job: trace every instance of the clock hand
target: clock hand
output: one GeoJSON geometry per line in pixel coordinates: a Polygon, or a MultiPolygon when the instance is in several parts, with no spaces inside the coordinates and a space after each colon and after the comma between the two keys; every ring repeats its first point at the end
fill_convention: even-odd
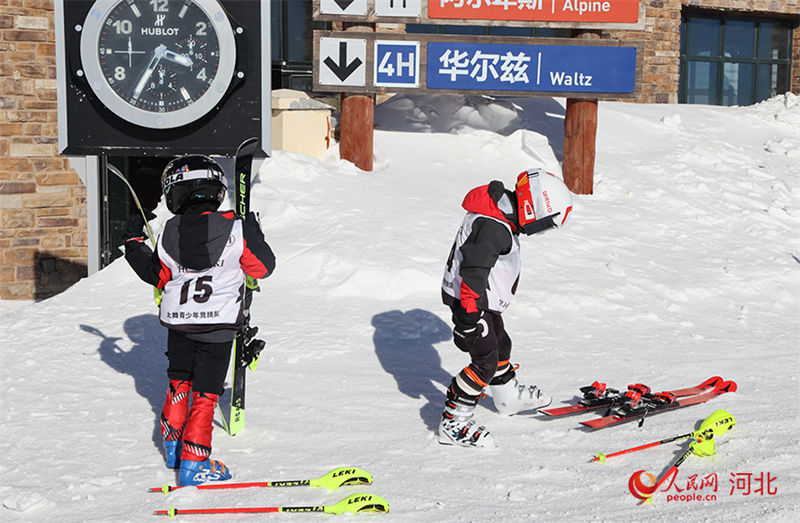
{"type": "Polygon", "coordinates": [[[172,51],[166,50],[164,54],[164,58],[168,60],[178,64],[187,67],[193,67],[193,61],[186,55],[176,53],[172,51]]]}
{"type": "Polygon", "coordinates": [[[132,67],[132,53],[133,55],[132,46],[132,41],[130,35],[128,38],[128,46],[129,64],[129,68],[132,67]]]}
{"type": "Polygon", "coordinates": [[[162,44],[155,49],[152,57],[147,67],[140,78],[132,94],[133,99],[138,99],[141,93],[161,59],[164,57],[166,50],[166,46],[162,44]]]}

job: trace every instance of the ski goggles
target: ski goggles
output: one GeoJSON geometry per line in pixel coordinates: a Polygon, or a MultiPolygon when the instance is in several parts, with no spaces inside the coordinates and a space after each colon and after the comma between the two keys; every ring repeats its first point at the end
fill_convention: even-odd
{"type": "Polygon", "coordinates": [[[540,170],[524,171],[518,175],[516,186],[516,193],[518,209],[518,222],[521,232],[527,235],[533,234],[554,226],[553,218],[559,214],[547,215],[546,208],[539,180],[540,170]]]}

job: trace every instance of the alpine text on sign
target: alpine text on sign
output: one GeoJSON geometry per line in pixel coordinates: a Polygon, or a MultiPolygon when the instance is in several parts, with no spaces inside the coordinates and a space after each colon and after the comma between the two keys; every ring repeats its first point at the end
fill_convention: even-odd
{"type": "Polygon", "coordinates": [[[457,92],[488,94],[560,96],[575,98],[637,98],[640,90],[641,42],[622,44],[618,41],[573,39],[498,37],[455,35],[413,35],[315,31],[314,90],[369,93],[382,91],[427,93],[438,92],[457,92]]]}
{"type": "Polygon", "coordinates": [[[610,29],[644,29],[645,0],[313,0],[313,19],[324,21],[336,20],[358,22],[399,22],[429,24],[457,24],[491,26],[498,25],[562,28],[610,29]]]}

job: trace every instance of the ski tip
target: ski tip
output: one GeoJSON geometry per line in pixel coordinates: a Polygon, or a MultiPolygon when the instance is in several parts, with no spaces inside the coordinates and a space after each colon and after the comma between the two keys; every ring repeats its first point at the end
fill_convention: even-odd
{"type": "Polygon", "coordinates": [[[736,383],[734,381],[730,380],[721,385],[718,390],[722,391],[723,392],[734,392],[736,391],[738,387],[736,383]]]}
{"type": "Polygon", "coordinates": [[[251,137],[246,139],[241,143],[237,149],[236,154],[237,157],[243,154],[249,154],[254,151],[259,142],[259,137],[251,137]]]}
{"type": "Polygon", "coordinates": [[[724,381],[722,377],[718,376],[715,376],[708,379],[700,384],[700,387],[714,387],[723,382],[724,381]]]}

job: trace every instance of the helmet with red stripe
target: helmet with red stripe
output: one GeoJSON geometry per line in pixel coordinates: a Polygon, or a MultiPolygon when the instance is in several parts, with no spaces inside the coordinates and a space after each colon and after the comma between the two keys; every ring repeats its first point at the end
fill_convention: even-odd
{"type": "Polygon", "coordinates": [[[564,183],[552,174],[541,169],[529,169],[518,175],[516,187],[517,207],[517,217],[520,231],[529,235],[553,227],[560,227],[565,223],[572,210],[573,202],[571,193],[564,183]]]}

